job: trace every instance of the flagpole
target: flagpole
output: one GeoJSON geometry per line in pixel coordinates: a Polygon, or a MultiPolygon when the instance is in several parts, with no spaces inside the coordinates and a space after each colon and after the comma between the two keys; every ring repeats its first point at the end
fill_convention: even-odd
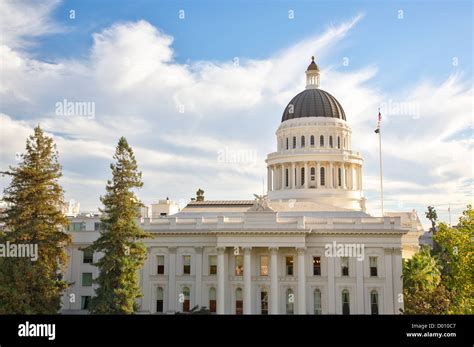
{"type": "Polygon", "coordinates": [[[382,155],[381,136],[381,131],[380,127],[378,132],[379,140],[379,155],[380,175],[380,179],[381,199],[381,210],[382,218],[384,215],[384,207],[383,188],[383,174],[382,155]]]}

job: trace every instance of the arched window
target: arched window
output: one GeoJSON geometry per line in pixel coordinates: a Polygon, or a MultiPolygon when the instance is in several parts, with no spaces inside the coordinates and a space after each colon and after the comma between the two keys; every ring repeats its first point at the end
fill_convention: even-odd
{"type": "Polygon", "coordinates": [[[337,141],[337,148],[340,149],[341,148],[340,144],[341,146],[340,141],[340,136],[338,136],[337,141]]]}
{"type": "Polygon", "coordinates": [[[261,310],[261,314],[263,315],[267,315],[268,313],[268,293],[266,289],[262,289],[261,294],[260,300],[261,310]]]}
{"type": "Polygon", "coordinates": [[[380,314],[379,313],[378,304],[378,294],[376,290],[372,290],[370,294],[371,308],[371,314],[376,315],[380,314]]]}
{"type": "Polygon", "coordinates": [[[320,137],[320,147],[324,147],[324,137],[322,134],[320,137]]]}
{"type": "Polygon", "coordinates": [[[338,186],[342,186],[342,172],[341,168],[338,168],[338,186]]]}
{"type": "Polygon", "coordinates": [[[301,136],[301,147],[305,147],[305,136],[301,136]]]}
{"type": "Polygon", "coordinates": [[[296,147],[296,137],[293,137],[293,149],[297,148],[296,147]]]}
{"type": "Polygon", "coordinates": [[[236,294],[236,303],[235,301],[236,309],[236,314],[238,315],[242,315],[243,313],[243,295],[242,290],[241,288],[237,288],[236,291],[235,296],[236,294]]]}
{"type": "Polygon", "coordinates": [[[286,314],[294,314],[294,294],[292,289],[290,288],[287,289],[286,298],[286,314]]]}
{"type": "Polygon", "coordinates": [[[349,291],[346,289],[345,288],[342,292],[342,313],[345,315],[349,315],[350,313],[350,304],[349,291]]]}
{"type": "Polygon", "coordinates": [[[286,150],[290,149],[289,148],[289,138],[286,138],[286,150]]]}
{"type": "Polygon", "coordinates": [[[216,289],[213,287],[211,287],[209,291],[209,309],[211,313],[215,313],[216,311],[216,289]]]}
{"type": "Polygon", "coordinates": [[[305,183],[305,168],[301,168],[301,185],[302,187],[305,183]]]}
{"type": "Polygon", "coordinates": [[[314,135],[311,135],[310,140],[310,146],[314,146],[315,144],[315,142],[314,135]]]}
{"type": "Polygon", "coordinates": [[[156,296],[156,312],[158,313],[162,313],[163,311],[164,295],[164,291],[162,287],[157,287],[156,296]]]}
{"type": "Polygon", "coordinates": [[[325,186],[325,169],[326,168],[322,167],[320,169],[320,184],[321,186],[325,186]]]}
{"type": "Polygon", "coordinates": [[[331,135],[329,138],[329,144],[330,148],[333,148],[333,138],[331,135]]]}
{"type": "Polygon", "coordinates": [[[313,167],[311,167],[310,172],[311,177],[311,181],[315,181],[315,174],[316,176],[315,172],[315,168],[313,167]]]}
{"type": "Polygon", "coordinates": [[[321,292],[319,289],[315,289],[314,292],[314,314],[317,315],[321,315],[322,313],[321,296],[321,292]]]}
{"type": "Polygon", "coordinates": [[[184,300],[182,304],[182,311],[185,312],[189,312],[190,308],[190,291],[188,287],[184,287],[183,290],[182,294],[184,298],[184,300]]]}

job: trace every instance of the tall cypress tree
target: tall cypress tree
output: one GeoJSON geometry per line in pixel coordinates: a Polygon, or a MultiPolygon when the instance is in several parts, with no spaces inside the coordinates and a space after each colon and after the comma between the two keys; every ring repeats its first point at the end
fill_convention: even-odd
{"type": "Polygon", "coordinates": [[[37,248],[38,258],[35,262],[31,258],[11,257],[0,257],[0,314],[56,314],[60,308],[61,292],[68,286],[62,279],[61,273],[67,262],[67,255],[64,248],[70,243],[70,236],[64,231],[69,222],[62,212],[63,201],[63,190],[58,181],[61,176],[61,168],[58,162],[58,153],[52,139],[46,136],[38,125],[34,130],[34,134],[27,139],[26,151],[17,167],[10,167],[10,170],[1,173],[12,177],[11,183],[4,191],[3,200],[9,204],[0,217],[3,230],[0,234],[0,243],[6,246],[7,242],[11,245],[29,244],[37,248]]]}
{"type": "Polygon", "coordinates": [[[96,291],[96,295],[91,301],[91,312],[99,314],[128,314],[137,312],[136,299],[142,296],[139,285],[139,271],[146,259],[147,251],[145,245],[139,241],[150,236],[141,229],[136,222],[139,215],[139,209],[142,205],[136,197],[133,190],[142,187],[141,173],[138,169],[135,157],[125,138],[121,137],[118,143],[114,157],[115,163],[111,164],[112,180],[107,183],[105,196],[101,197],[103,205],[101,221],[101,235],[89,248],[104,255],[95,264],[101,272],[95,282],[99,285],[96,291]]]}

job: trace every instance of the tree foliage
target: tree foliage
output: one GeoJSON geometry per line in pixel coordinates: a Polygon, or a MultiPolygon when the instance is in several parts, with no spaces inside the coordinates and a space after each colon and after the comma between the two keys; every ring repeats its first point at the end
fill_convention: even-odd
{"type": "Polygon", "coordinates": [[[58,181],[61,176],[61,168],[58,162],[58,153],[52,139],[46,136],[38,125],[34,130],[34,134],[27,139],[26,146],[26,152],[22,155],[21,160],[17,167],[10,167],[10,170],[2,173],[11,177],[11,183],[4,191],[3,200],[9,204],[0,218],[4,231],[0,233],[0,243],[37,245],[38,259],[34,262],[30,258],[0,257],[0,314],[56,314],[60,308],[61,292],[68,286],[62,279],[61,271],[64,270],[67,260],[65,248],[70,242],[70,236],[64,231],[69,222],[62,212],[63,203],[63,190],[58,181]]]}
{"type": "Polygon", "coordinates": [[[135,157],[125,138],[121,137],[118,143],[114,157],[116,162],[111,164],[112,180],[108,181],[106,188],[106,195],[100,198],[103,204],[101,222],[102,230],[99,238],[89,248],[104,255],[94,264],[100,269],[100,274],[95,281],[98,285],[96,296],[91,299],[91,312],[102,314],[129,314],[137,311],[136,299],[142,296],[139,284],[139,271],[146,259],[147,251],[145,245],[139,241],[150,236],[140,228],[136,222],[139,213],[139,209],[142,205],[132,190],[142,187],[141,173],[138,169],[135,157]]]}

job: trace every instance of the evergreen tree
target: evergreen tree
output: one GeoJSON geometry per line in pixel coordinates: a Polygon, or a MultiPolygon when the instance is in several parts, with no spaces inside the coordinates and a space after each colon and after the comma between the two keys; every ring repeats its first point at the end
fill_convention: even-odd
{"type": "Polygon", "coordinates": [[[0,243],[6,246],[7,242],[11,245],[27,244],[37,247],[38,259],[35,261],[30,258],[20,257],[0,257],[0,314],[56,314],[60,308],[61,292],[68,286],[62,279],[61,273],[67,262],[67,255],[64,248],[70,243],[70,236],[64,231],[69,222],[61,210],[64,204],[63,195],[63,190],[58,181],[61,176],[61,168],[58,162],[58,154],[53,140],[45,135],[39,126],[34,129],[34,134],[27,139],[26,150],[18,166],[1,173],[12,177],[11,183],[4,191],[3,200],[9,204],[0,217],[3,230],[0,234],[0,243]]]}
{"type": "Polygon", "coordinates": [[[145,245],[139,241],[150,236],[138,226],[139,209],[142,205],[136,197],[133,190],[142,187],[141,174],[138,170],[135,157],[125,138],[121,137],[118,143],[114,157],[115,163],[111,164],[112,180],[107,183],[105,196],[101,197],[103,205],[101,221],[101,235],[89,248],[94,251],[104,254],[95,265],[99,268],[100,273],[95,282],[99,285],[96,291],[96,296],[91,299],[91,312],[99,314],[128,314],[133,313],[137,310],[136,299],[142,296],[139,285],[139,271],[146,259],[147,251],[145,245]]]}

